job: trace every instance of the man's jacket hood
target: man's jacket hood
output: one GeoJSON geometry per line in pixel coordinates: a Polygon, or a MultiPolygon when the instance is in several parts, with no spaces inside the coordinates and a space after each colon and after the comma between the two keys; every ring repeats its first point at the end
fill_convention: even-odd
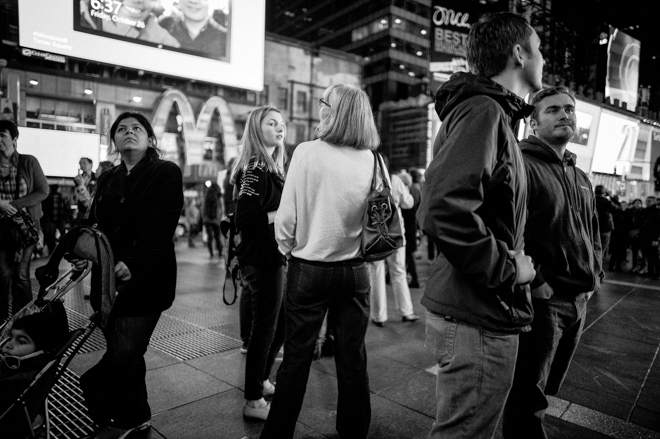
{"type": "Polygon", "coordinates": [[[577,155],[565,149],[563,160],[559,158],[556,152],[549,146],[535,136],[532,135],[520,142],[520,147],[523,152],[546,162],[549,163],[565,164],[567,166],[576,166],[577,159],[577,155]]]}
{"type": "Polygon", "coordinates": [[[459,72],[452,75],[449,80],[440,87],[436,94],[435,109],[441,121],[454,109],[454,107],[472,96],[483,95],[489,96],[500,104],[507,114],[511,115],[514,122],[530,115],[534,107],[525,103],[524,100],[497,83],[487,78],[469,73],[459,72]]]}

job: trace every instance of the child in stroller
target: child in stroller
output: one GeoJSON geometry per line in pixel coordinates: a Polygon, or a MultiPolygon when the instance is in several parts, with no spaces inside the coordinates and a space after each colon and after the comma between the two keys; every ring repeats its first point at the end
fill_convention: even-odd
{"type": "MultiPolygon", "coordinates": [[[[42,369],[53,357],[67,341],[69,333],[66,325],[52,313],[44,312],[24,316],[15,320],[12,326],[9,338],[3,341],[0,348],[0,410],[0,414],[4,413],[16,400],[42,369]]],[[[13,437],[21,433],[15,429],[19,429],[24,425],[17,420],[18,412],[15,416],[4,416],[0,422],[0,431],[3,437],[13,437]]]]}

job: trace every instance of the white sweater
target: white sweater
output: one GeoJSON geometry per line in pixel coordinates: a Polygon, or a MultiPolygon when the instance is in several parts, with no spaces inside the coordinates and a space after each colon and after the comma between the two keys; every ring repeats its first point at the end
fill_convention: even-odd
{"type": "Polygon", "coordinates": [[[280,204],[275,220],[275,234],[281,252],[298,258],[312,261],[331,262],[353,259],[361,256],[360,248],[363,216],[373,174],[374,157],[371,151],[345,147],[334,146],[320,140],[300,144],[294,152],[288,172],[280,204]]]}

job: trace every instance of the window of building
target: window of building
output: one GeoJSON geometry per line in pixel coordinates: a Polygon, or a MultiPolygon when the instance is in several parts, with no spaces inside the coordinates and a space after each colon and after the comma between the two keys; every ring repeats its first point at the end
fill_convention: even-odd
{"type": "Polygon", "coordinates": [[[352,42],[358,41],[368,37],[373,34],[380,32],[389,28],[389,21],[387,17],[382,17],[371,22],[365,25],[359,27],[353,30],[351,37],[352,42]]]}
{"type": "Polygon", "coordinates": [[[296,111],[306,113],[308,108],[307,105],[307,93],[304,91],[297,91],[296,96],[296,111]]]}
{"type": "Polygon", "coordinates": [[[269,103],[269,87],[268,85],[264,85],[264,89],[263,90],[260,94],[260,105],[265,105],[269,103]]]}
{"type": "Polygon", "coordinates": [[[288,88],[284,87],[278,87],[278,90],[277,105],[280,110],[284,110],[284,111],[288,110],[288,88]]]}
{"type": "Polygon", "coordinates": [[[294,142],[296,143],[300,143],[308,140],[306,137],[306,127],[304,124],[296,123],[294,126],[295,139],[294,142]]]}

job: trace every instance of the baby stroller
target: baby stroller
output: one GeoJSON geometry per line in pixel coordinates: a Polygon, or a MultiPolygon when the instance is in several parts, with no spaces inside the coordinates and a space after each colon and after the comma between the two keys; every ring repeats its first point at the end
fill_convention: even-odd
{"type": "MultiPolygon", "coordinates": [[[[114,277],[114,261],[109,241],[99,230],[86,226],[81,226],[73,229],[62,238],[45,265],[36,269],[35,276],[39,284],[39,291],[35,300],[14,314],[11,319],[0,328],[0,347],[5,343],[10,333],[13,322],[25,315],[37,313],[55,313],[58,324],[64,324],[68,333],[68,321],[62,298],[90,273],[94,270],[93,285],[90,299],[95,310],[85,327],[70,331],[68,338],[9,408],[0,414],[0,426],[3,420],[15,425],[21,423],[20,438],[51,438],[48,410],[48,394],[66,370],[69,364],[82,347],[97,326],[105,327],[116,296],[114,277]],[[66,255],[91,261],[83,271],[70,269],[60,276],[59,264],[66,255]]],[[[0,437],[5,437],[5,433],[0,430],[0,437]]]]}

